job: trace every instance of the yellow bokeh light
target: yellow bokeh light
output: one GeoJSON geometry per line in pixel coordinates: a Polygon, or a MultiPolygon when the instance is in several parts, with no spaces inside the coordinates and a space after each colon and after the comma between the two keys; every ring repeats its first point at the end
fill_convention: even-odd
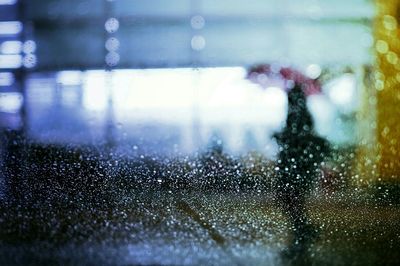
{"type": "Polygon", "coordinates": [[[398,58],[397,54],[391,51],[389,52],[388,52],[386,56],[387,60],[390,64],[394,64],[393,65],[398,63],[398,58]]]}
{"type": "Polygon", "coordinates": [[[388,30],[395,30],[397,27],[397,21],[393,16],[389,15],[384,15],[383,18],[383,23],[384,27],[388,30]]]}
{"type": "Polygon", "coordinates": [[[389,51],[389,47],[387,42],[382,40],[378,40],[376,43],[376,50],[380,53],[384,54],[388,52],[389,51]]]}

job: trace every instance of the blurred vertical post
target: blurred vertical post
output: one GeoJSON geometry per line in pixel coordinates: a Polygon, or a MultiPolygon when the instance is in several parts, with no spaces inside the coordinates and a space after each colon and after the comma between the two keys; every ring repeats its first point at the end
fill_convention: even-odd
{"type": "Polygon", "coordinates": [[[194,85],[193,98],[192,121],[191,133],[192,139],[191,143],[192,151],[197,150],[202,144],[200,130],[201,130],[200,111],[199,103],[200,89],[199,85],[200,81],[200,76],[201,74],[198,68],[200,63],[201,52],[204,48],[204,43],[201,42],[205,39],[201,34],[202,30],[204,26],[204,17],[200,15],[201,11],[201,0],[191,0],[190,5],[190,19],[191,31],[190,50],[192,65],[193,69],[196,73],[195,77],[193,81],[194,85]]]}
{"type": "Polygon", "coordinates": [[[114,35],[118,28],[113,25],[115,23],[106,24],[113,19],[114,4],[114,0],[104,0],[104,10],[103,10],[105,26],[104,39],[104,49],[105,71],[105,77],[107,96],[107,102],[105,122],[105,130],[106,148],[112,149],[116,146],[114,119],[115,121],[114,113],[113,90],[113,69],[116,65],[118,60],[117,61],[114,54],[113,56],[114,51],[108,51],[106,43],[108,39],[114,35]]]}
{"type": "Polygon", "coordinates": [[[355,172],[353,175],[355,185],[367,185],[376,178],[377,174],[377,141],[376,130],[377,124],[376,103],[377,101],[375,88],[373,84],[374,76],[374,70],[372,66],[365,65],[357,69],[358,85],[359,83],[358,95],[360,106],[357,116],[357,142],[359,145],[357,151],[357,156],[355,172]]]}
{"type": "Polygon", "coordinates": [[[396,178],[400,176],[400,162],[399,158],[400,154],[400,62],[399,58],[400,50],[400,40],[399,35],[398,20],[400,16],[400,0],[376,0],[377,14],[374,23],[376,62],[377,67],[374,79],[377,99],[377,126],[378,156],[377,165],[379,172],[379,177],[387,181],[396,178]]]}
{"type": "MultiPolygon", "coordinates": [[[[23,97],[23,102],[21,108],[20,115],[21,113],[21,119],[22,123],[20,132],[22,137],[25,138],[27,134],[28,126],[27,100],[26,89],[26,78],[27,74],[26,69],[23,65],[15,72],[16,78],[18,82],[18,86],[20,87],[20,91],[23,97]]],[[[19,0],[17,4],[18,4],[18,19],[22,24],[22,30],[19,38],[23,45],[26,40],[26,30],[27,26],[26,15],[26,5],[25,0],[19,0]]]]}

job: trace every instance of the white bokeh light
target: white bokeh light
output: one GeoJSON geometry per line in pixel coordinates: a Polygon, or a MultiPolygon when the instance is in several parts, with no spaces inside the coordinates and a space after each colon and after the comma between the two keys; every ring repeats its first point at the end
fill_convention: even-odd
{"type": "Polygon", "coordinates": [[[196,15],[191,18],[191,25],[193,29],[199,30],[203,28],[204,28],[205,24],[205,20],[204,17],[203,17],[199,15],[196,15]]]}
{"type": "Polygon", "coordinates": [[[206,42],[205,38],[203,36],[199,35],[196,35],[192,37],[191,42],[191,46],[193,50],[198,51],[203,50],[205,48],[206,42]]]}
{"type": "Polygon", "coordinates": [[[322,71],[320,66],[316,64],[309,64],[311,65],[307,66],[305,73],[309,78],[314,79],[318,78],[321,74],[322,71]]]}
{"type": "Polygon", "coordinates": [[[114,18],[109,18],[105,23],[105,30],[109,33],[113,33],[117,31],[118,31],[119,27],[119,23],[118,19],[114,18]]]}

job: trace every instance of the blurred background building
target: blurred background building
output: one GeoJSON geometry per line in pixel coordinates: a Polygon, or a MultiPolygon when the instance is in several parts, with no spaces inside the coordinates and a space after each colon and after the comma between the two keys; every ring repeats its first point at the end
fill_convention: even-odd
{"type": "Polygon", "coordinates": [[[260,75],[258,82],[268,84],[263,87],[247,79],[247,69],[256,64],[267,63],[273,67],[289,66],[322,83],[321,93],[310,95],[307,103],[313,114],[318,132],[340,147],[359,147],[360,167],[364,170],[378,162],[380,169],[388,169],[385,175],[392,176],[400,169],[396,158],[399,145],[397,139],[398,107],[394,108],[400,98],[394,92],[400,79],[394,69],[400,66],[397,55],[398,40],[397,19],[398,1],[346,0],[305,0],[299,1],[277,0],[168,0],[0,0],[0,128],[20,131],[33,142],[73,145],[105,144],[120,152],[140,154],[190,154],[208,145],[216,135],[230,153],[241,154],[254,150],[274,159],[277,147],[271,136],[282,127],[285,120],[287,105],[282,83],[273,81],[263,82],[270,77],[260,75]]]}

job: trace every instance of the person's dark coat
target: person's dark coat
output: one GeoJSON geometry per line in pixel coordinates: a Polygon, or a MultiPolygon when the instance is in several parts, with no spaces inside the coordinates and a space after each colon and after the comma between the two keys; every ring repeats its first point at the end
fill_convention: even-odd
{"type": "Polygon", "coordinates": [[[320,170],[321,163],[330,152],[329,143],[324,139],[315,134],[313,128],[313,121],[310,113],[307,109],[305,95],[300,86],[295,86],[288,94],[288,114],[285,128],[279,133],[274,135],[279,147],[279,152],[277,166],[277,177],[276,188],[281,201],[287,202],[299,197],[302,198],[309,192],[312,184],[320,170]]]}

